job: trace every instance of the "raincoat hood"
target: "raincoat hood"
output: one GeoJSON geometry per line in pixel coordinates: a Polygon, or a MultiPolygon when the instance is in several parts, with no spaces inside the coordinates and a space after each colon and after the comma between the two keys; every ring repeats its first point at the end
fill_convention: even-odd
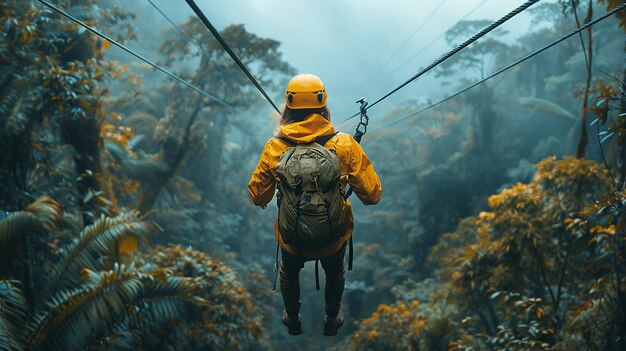
{"type": "Polygon", "coordinates": [[[281,125],[277,135],[280,136],[284,136],[299,143],[306,143],[313,142],[316,138],[334,133],[335,129],[329,121],[319,114],[313,114],[302,121],[281,125]]]}

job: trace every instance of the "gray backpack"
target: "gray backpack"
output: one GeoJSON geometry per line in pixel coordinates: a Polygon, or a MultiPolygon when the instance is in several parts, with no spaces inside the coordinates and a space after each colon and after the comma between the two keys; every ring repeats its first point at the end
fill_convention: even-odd
{"type": "Polygon", "coordinates": [[[339,239],[345,232],[347,223],[344,217],[344,210],[345,202],[340,182],[340,167],[339,160],[335,152],[324,148],[324,144],[337,133],[321,137],[310,143],[299,144],[285,137],[280,136],[275,138],[282,140],[291,146],[280,157],[277,168],[280,179],[278,186],[278,225],[280,234],[284,242],[295,247],[300,255],[303,249],[319,249],[339,239]]]}

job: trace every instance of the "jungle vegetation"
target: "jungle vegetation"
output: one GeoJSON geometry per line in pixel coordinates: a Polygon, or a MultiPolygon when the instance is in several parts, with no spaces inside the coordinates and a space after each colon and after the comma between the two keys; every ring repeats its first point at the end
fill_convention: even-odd
{"type": "MultiPolygon", "coordinates": [[[[138,15],[150,11],[149,5],[109,0],[59,0],[55,4],[119,41],[139,48],[142,42],[157,42],[160,64],[239,110],[238,114],[173,82],[115,50],[112,45],[32,1],[3,0],[0,13],[0,350],[280,350],[284,349],[466,351],[578,350],[619,351],[626,349],[626,17],[625,11],[513,70],[405,123],[385,126],[387,122],[424,108],[428,102],[415,98],[371,119],[381,120],[362,142],[383,182],[384,192],[380,207],[355,206],[355,270],[348,273],[343,308],[348,321],[336,338],[322,340],[323,294],[315,292],[311,270],[301,274],[305,336],[289,337],[280,323],[281,298],[272,288],[275,247],[272,209],[260,210],[249,203],[246,185],[261,148],[278,123],[277,116],[249,97],[257,93],[198,19],[192,16],[175,28],[144,32],[138,15]]],[[[449,88],[460,88],[514,60],[621,3],[616,0],[564,0],[537,4],[530,10],[535,28],[512,42],[504,29],[497,31],[438,68],[436,74],[449,88]]],[[[251,33],[243,24],[231,24],[219,30],[263,85],[277,97],[296,69],[283,59],[278,41],[251,33]]],[[[460,21],[444,35],[451,45],[478,31],[493,19],[460,21]]]]}

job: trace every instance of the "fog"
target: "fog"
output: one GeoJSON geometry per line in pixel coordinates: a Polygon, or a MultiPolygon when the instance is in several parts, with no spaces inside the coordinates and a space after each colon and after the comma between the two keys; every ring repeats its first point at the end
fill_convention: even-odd
{"type": "MultiPolygon", "coordinates": [[[[183,0],[150,0],[179,26],[177,31],[147,0],[56,0],[54,5],[116,39],[131,50],[232,106],[232,110],[176,81],[35,0],[0,0],[0,341],[2,350],[146,350],[487,351],[626,350],[626,212],[626,68],[625,53],[626,7],[613,0],[542,0],[369,110],[370,128],[359,145],[343,133],[327,140],[326,162],[338,154],[343,180],[360,190],[347,199],[338,175],[316,184],[321,171],[309,171],[312,185],[287,189],[272,165],[290,150],[288,141],[273,139],[279,128],[332,133],[329,127],[301,127],[309,123],[325,126],[323,117],[310,114],[285,121],[272,109],[183,0]],[[324,227],[324,254],[311,255],[299,278],[277,279],[280,261],[299,268],[298,251],[279,259],[301,227],[300,214],[320,225],[303,224],[307,234],[324,227]],[[431,105],[575,30],[578,21],[597,18],[618,7],[622,12],[435,107],[431,105]],[[281,210],[290,209],[296,229],[278,230],[276,185],[283,187],[281,210]],[[341,281],[341,249],[350,235],[354,240],[354,268],[341,281]],[[293,335],[299,310],[303,335],[293,337],[282,323],[285,309],[293,335]],[[322,259],[319,292],[316,288],[315,259],[322,259]],[[326,269],[330,266],[330,297],[326,305],[326,269]],[[339,326],[338,307],[346,319],[335,337],[331,334],[339,326]],[[354,217],[354,231],[346,211],[350,202],[354,217]],[[285,305],[281,291],[287,290],[291,301],[285,305]],[[300,290],[286,286],[298,280],[300,290]]],[[[325,82],[332,123],[353,136],[357,120],[339,123],[357,111],[356,99],[377,100],[467,38],[522,4],[522,0],[363,1],[197,0],[200,7],[282,109],[287,81],[296,73],[314,73],[325,82]]]]}
{"type": "MultiPolygon", "coordinates": [[[[412,76],[452,48],[442,36],[418,57],[411,58],[478,5],[482,3],[466,20],[487,19],[496,20],[520,5],[519,1],[481,0],[447,0],[441,7],[439,2],[431,1],[311,1],[236,1],[196,1],[211,22],[218,29],[233,23],[245,25],[248,30],[261,36],[278,40],[285,60],[295,67],[298,73],[314,73],[322,78],[329,92],[329,107],[335,117],[343,119],[358,111],[355,101],[362,97],[374,101],[412,76]],[[407,44],[390,60],[392,56],[409,37],[407,44]],[[411,36],[421,23],[423,28],[415,35],[411,36]]],[[[154,45],[148,46],[142,41],[143,51],[150,57],[158,57],[158,47],[160,43],[155,36],[160,31],[171,30],[171,25],[145,1],[118,3],[122,7],[140,9],[141,17],[136,23],[140,37],[153,39],[154,45]]],[[[371,112],[373,116],[380,115],[407,99],[421,98],[434,100],[451,93],[450,88],[441,88],[432,73],[419,79],[387,100],[371,112]]],[[[177,1],[165,0],[153,0],[170,18],[179,23],[188,20],[194,13],[187,5],[177,1]]],[[[523,12],[502,27],[508,32],[506,38],[513,40],[527,31],[530,24],[530,16],[523,12]]],[[[273,98],[281,104],[282,94],[275,94],[273,98]]],[[[546,43],[536,43],[538,47],[546,43]]],[[[259,108],[272,108],[267,105],[259,108]]]]}

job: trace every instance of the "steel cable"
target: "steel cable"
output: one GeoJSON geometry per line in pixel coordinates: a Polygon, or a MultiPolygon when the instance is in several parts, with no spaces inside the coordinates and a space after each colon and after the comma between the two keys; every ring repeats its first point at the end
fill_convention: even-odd
{"type": "Polygon", "coordinates": [[[186,0],[187,3],[192,9],[208,30],[212,33],[219,43],[248,78],[265,99],[275,110],[280,115],[280,111],[276,105],[251,73],[224,39],[216,28],[212,25],[208,19],[196,4],[194,0],[186,0]]]}
{"type": "MultiPolygon", "coordinates": [[[[514,17],[541,0],[528,0],[523,4],[488,26],[468,39],[467,40],[450,51],[446,53],[400,85],[369,105],[368,109],[374,106],[426,73],[453,56],[468,46],[514,17]]],[[[341,122],[340,124],[345,122],[359,115],[360,112],[349,117],[341,122]]]]}
{"type": "Polygon", "coordinates": [[[206,92],[205,91],[171,72],[157,64],[151,61],[120,43],[103,33],[88,25],[82,21],[48,2],[44,0],[37,0],[41,3],[55,12],[60,14],[91,32],[108,41],[114,45],[151,66],[161,72],[167,75],[182,84],[188,87],[221,105],[232,112],[239,113],[235,108],[221,99],[213,95],[206,92]]]}
{"type": "Polygon", "coordinates": [[[443,99],[424,108],[379,127],[372,130],[372,132],[391,126],[416,116],[456,97],[490,79],[497,76],[506,71],[551,48],[566,40],[584,30],[606,19],[620,11],[624,10],[626,7],[626,2],[612,10],[569,33],[560,38],[529,54],[484,78],[443,99]]]}

